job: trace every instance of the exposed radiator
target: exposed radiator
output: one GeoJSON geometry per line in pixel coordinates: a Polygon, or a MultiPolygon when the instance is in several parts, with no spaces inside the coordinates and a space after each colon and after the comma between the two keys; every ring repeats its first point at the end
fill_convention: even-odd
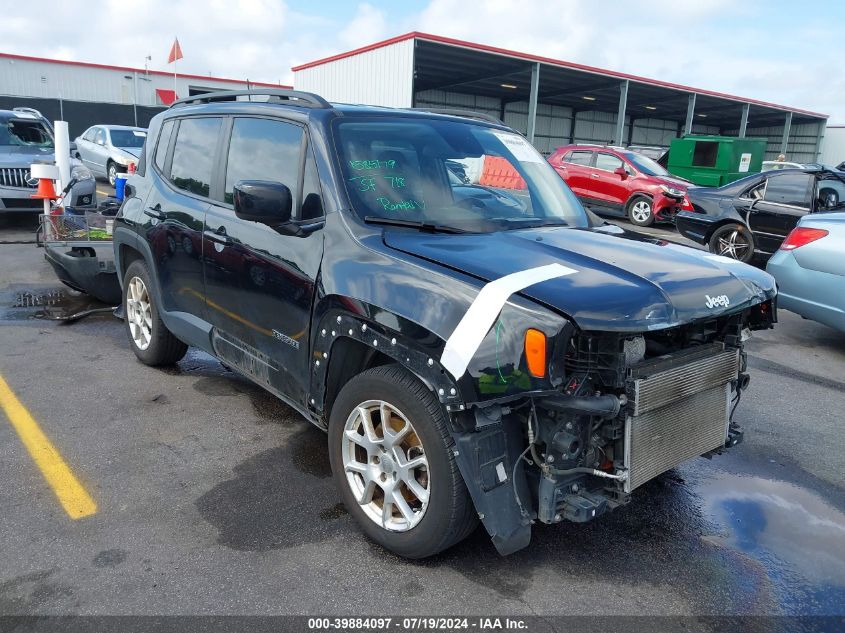
{"type": "Polygon", "coordinates": [[[726,349],[719,343],[645,362],[631,368],[628,384],[629,408],[625,429],[625,462],[629,475],[624,488],[629,492],[658,475],[687,460],[723,446],[727,437],[731,391],[729,383],[737,377],[739,370],[739,349],[726,349]]]}

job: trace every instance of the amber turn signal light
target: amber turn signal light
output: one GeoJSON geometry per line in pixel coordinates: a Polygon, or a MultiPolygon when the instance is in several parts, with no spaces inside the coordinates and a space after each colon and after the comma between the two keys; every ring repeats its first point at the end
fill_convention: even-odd
{"type": "Polygon", "coordinates": [[[544,377],[546,372],[546,337],[543,332],[535,329],[527,329],[525,335],[525,353],[528,369],[530,374],[535,377],[544,377]]]}

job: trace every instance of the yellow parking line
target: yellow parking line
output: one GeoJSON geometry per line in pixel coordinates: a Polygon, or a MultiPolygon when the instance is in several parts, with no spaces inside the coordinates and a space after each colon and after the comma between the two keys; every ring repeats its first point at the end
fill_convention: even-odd
{"type": "Polygon", "coordinates": [[[4,379],[0,375],[0,405],[32,458],[53,490],[68,515],[74,520],[94,514],[97,509],[96,504],[74,475],[57,450],[43,432],[33,417],[16,396],[4,379]]]}
{"type": "Polygon", "coordinates": [[[100,195],[109,196],[113,194],[99,189],[96,189],[97,193],[102,194],[100,195]]]}

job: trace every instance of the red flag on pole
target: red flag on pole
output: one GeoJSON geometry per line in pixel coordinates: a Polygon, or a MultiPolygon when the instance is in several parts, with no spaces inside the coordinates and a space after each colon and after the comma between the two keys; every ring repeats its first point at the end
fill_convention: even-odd
{"type": "Polygon", "coordinates": [[[168,60],[168,64],[173,63],[177,60],[183,58],[183,54],[179,43],[177,38],[175,38],[169,54],[168,60]]]}

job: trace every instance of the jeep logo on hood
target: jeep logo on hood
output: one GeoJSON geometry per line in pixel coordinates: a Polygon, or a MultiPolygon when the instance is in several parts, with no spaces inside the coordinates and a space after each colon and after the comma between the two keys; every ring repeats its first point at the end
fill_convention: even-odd
{"type": "Polygon", "coordinates": [[[728,296],[723,294],[718,296],[711,297],[705,294],[706,300],[705,304],[707,308],[711,309],[719,306],[723,307],[727,307],[731,304],[728,296]]]}

